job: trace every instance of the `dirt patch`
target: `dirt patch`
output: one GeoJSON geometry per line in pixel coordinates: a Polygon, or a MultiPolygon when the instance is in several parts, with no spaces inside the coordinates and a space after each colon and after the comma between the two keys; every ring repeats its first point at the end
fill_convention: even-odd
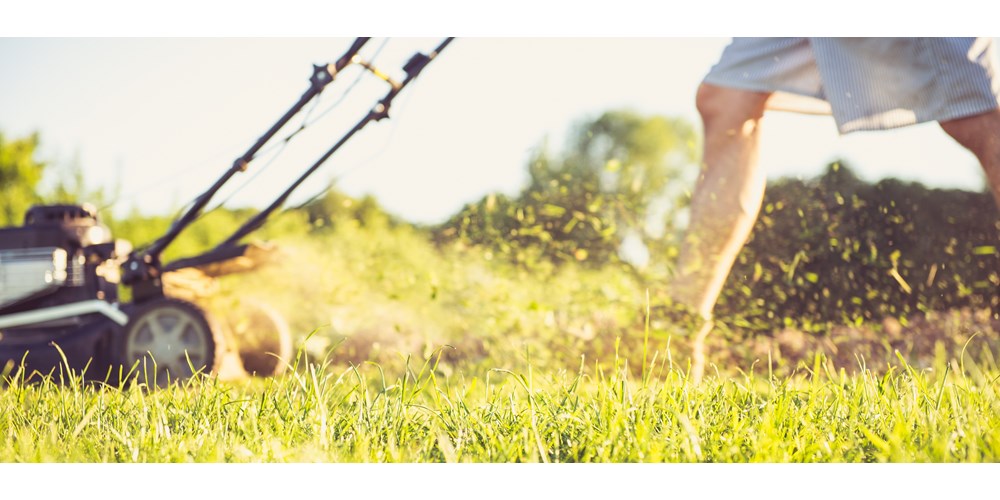
{"type": "Polygon", "coordinates": [[[1000,322],[985,310],[975,311],[966,309],[931,313],[902,322],[891,317],[878,324],[867,324],[860,326],[832,325],[827,334],[819,335],[791,328],[780,329],[769,335],[746,336],[737,332],[723,331],[711,341],[709,358],[712,362],[725,366],[749,367],[754,364],[766,371],[770,360],[772,369],[777,368],[786,373],[797,368],[812,366],[817,354],[822,354],[834,369],[854,373],[866,369],[879,373],[891,366],[900,366],[900,356],[911,366],[918,369],[930,368],[943,361],[963,359],[967,362],[995,364],[994,355],[1000,352],[1000,322]]]}

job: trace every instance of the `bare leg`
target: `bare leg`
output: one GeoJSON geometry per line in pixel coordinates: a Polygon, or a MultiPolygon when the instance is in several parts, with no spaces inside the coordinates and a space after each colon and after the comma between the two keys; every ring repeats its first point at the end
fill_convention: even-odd
{"type": "MultiPolygon", "coordinates": [[[[978,159],[984,170],[998,209],[1000,209],[1000,107],[992,111],[969,117],[940,123],[941,127],[954,139],[973,153],[978,159]]],[[[996,294],[992,301],[992,313],[995,319],[1000,319],[1000,287],[998,287],[996,294]]]]}
{"type": "Polygon", "coordinates": [[[765,179],[758,167],[759,124],[770,94],[738,90],[702,84],[698,90],[697,105],[703,121],[705,140],[702,171],[693,195],[690,222],[682,244],[676,275],[670,287],[671,298],[696,312],[705,322],[693,338],[692,377],[697,383],[704,375],[704,341],[711,328],[712,311],[737,255],[746,241],[755,222],[764,195],[765,179]]]}
{"type": "Polygon", "coordinates": [[[992,111],[973,116],[940,123],[941,127],[953,138],[976,156],[985,172],[998,208],[1000,208],[1000,108],[992,111]]]}

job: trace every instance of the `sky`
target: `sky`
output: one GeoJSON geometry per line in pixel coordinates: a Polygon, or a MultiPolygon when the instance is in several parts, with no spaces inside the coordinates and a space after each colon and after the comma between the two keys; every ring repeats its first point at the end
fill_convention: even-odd
{"type": "MultiPolygon", "coordinates": [[[[110,209],[122,214],[134,208],[146,213],[170,213],[210,186],[307,88],[312,65],[334,62],[352,42],[348,38],[41,38],[0,38],[0,129],[9,139],[37,131],[42,139],[38,157],[51,163],[53,173],[65,173],[74,163],[84,170],[87,185],[120,192],[110,209]]],[[[436,223],[490,192],[517,193],[526,181],[526,161],[543,144],[558,153],[572,125],[611,109],[630,109],[640,113],[679,116],[698,124],[694,103],[695,89],[730,39],[698,37],[459,37],[399,96],[387,120],[368,126],[336,154],[293,196],[291,203],[307,199],[331,182],[353,196],[372,194],[391,212],[413,222],[436,223]]],[[[955,144],[934,123],[892,131],[838,135],[831,117],[768,112],[762,128],[761,163],[769,177],[813,177],[834,159],[845,159],[863,179],[874,180],[890,176],[941,187],[982,190],[983,176],[974,157],[955,144]]],[[[272,163],[266,154],[230,182],[216,200],[228,199],[227,206],[263,206],[317,159],[376,102],[388,87],[366,74],[345,100],[290,143],[272,163]]],[[[373,38],[362,53],[384,71],[401,78],[401,66],[415,51],[431,51],[440,38],[373,38]]],[[[356,66],[340,75],[310,115],[312,119],[330,107],[361,72],[356,66]]]]}

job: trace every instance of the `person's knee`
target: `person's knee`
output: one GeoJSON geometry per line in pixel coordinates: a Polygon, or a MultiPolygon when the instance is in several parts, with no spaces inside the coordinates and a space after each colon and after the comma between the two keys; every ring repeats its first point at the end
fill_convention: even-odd
{"type": "Polygon", "coordinates": [[[721,87],[706,83],[702,83],[699,87],[696,96],[696,106],[706,126],[717,123],[740,123],[759,120],[763,115],[770,93],[757,92],[721,87]]]}
{"type": "Polygon", "coordinates": [[[989,163],[1000,161],[1000,107],[988,112],[963,118],[940,122],[939,124],[943,130],[960,144],[977,156],[984,164],[984,168],[989,163]]]}

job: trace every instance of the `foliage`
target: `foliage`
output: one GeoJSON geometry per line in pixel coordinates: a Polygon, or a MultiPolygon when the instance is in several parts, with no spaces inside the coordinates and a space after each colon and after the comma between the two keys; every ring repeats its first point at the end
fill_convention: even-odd
{"type": "Polygon", "coordinates": [[[683,178],[694,162],[695,133],[686,121],[658,116],[644,117],[628,111],[611,111],[578,126],[565,153],[553,159],[543,147],[528,163],[529,183],[516,198],[493,194],[467,206],[435,231],[440,241],[459,240],[486,247],[523,265],[540,256],[554,262],[578,261],[597,267],[618,260],[624,238],[637,233],[645,243],[660,236],[664,225],[674,220],[673,211],[682,206],[683,178]]]}
{"type": "Polygon", "coordinates": [[[1000,297],[1000,219],[990,193],[926,188],[919,184],[887,179],[871,185],[858,179],[846,166],[835,163],[821,177],[808,181],[784,179],[769,186],[761,216],[728,281],[719,308],[723,315],[737,316],[764,329],[831,321],[852,324],[894,316],[904,322],[917,312],[963,308],[995,308],[1000,297]]]}
{"type": "MultiPolygon", "coordinates": [[[[308,342],[308,353],[321,359],[326,348],[338,346],[332,359],[338,363],[358,363],[399,353],[422,354],[447,343],[442,365],[450,370],[462,366],[477,366],[489,358],[515,361],[529,348],[538,367],[571,367],[582,353],[611,352],[616,338],[638,323],[642,300],[634,278],[613,268],[583,269],[577,266],[546,267],[540,264],[527,269],[498,258],[487,249],[457,245],[435,247],[424,232],[407,225],[373,227],[352,219],[343,219],[307,236],[287,236],[279,241],[279,256],[273,264],[249,275],[228,277],[220,281],[221,293],[269,303],[289,320],[293,331],[300,335],[319,329],[308,342]]],[[[628,346],[635,344],[635,336],[629,336],[628,346]]]]}
{"type": "Polygon", "coordinates": [[[38,135],[34,134],[24,138],[11,140],[7,139],[0,132],[0,190],[2,190],[2,202],[0,202],[0,227],[10,225],[20,225],[23,221],[24,215],[30,206],[43,201],[37,189],[46,167],[45,163],[39,161],[35,158],[39,140],[38,135]]]}
{"type": "Polygon", "coordinates": [[[339,222],[347,220],[356,221],[364,226],[380,226],[388,224],[399,224],[398,220],[386,212],[372,195],[366,195],[359,199],[352,198],[331,187],[322,196],[308,202],[297,209],[305,213],[308,219],[308,223],[316,230],[333,227],[339,222]]]}
{"type": "Polygon", "coordinates": [[[51,188],[41,191],[45,203],[74,204],[87,203],[98,209],[101,220],[105,223],[111,223],[114,219],[114,213],[108,209],[120,195],[120,186],[115,186],[109,189],[104,186],[93,188],[89,187],[85,179],[83,168],[76,158],[70,163],[63,165],[57,164],[49,172],[58,176],[51,188]]]}
{"type": "MultiPolygon", "coordinates": [[[[235,231],[237,227],[251,218],[256,211],[252,209],[230,209],[220,208],[205,213],[183,232],[165,251],[163,255],[164,262],[195,255],[211,249],[235,231]]],[[[159,216],[148,216],[134,211],[129,216],[107,222],[116,238],[127,240],[138,248],[148,245],[167,232],[175,217],[159,216]]],[[[264,239],[281,235],[305,234],[308,228],[304,213],[299,212],[285,213],[275,216],[249,239],[264,239]]]]}
{"type": "MultiPolygon", "coordinates": [[[[659,314],[655,308],[647,331],[645,321],[648,288],[653,295],[662,282],[645,283],[646,278],[611,265],[595,268],[567,261],[557,266],[545,260],[526,266],[500,258],[490,249],[462,244],[433,245],[425,232],[407,225],[376,226],[345,218],[308,235],[287,235],[279,240],[279,259],[252,274],[227,277],[220,281],[222,295],[269,303],[286,317],[299,340],[316,330],[305,345],[313,359],[324,359],[327,349],[334,349],[329,359],[336,364],[374,362],[386,364],[403,355],[425,355],[445,344],[440,368],[447,373],[493,368],[526,369],[528,364],[543,371],[574,370],[581,356],[605,362],[617,353],[634,361],[647,346],[660,349],[668,345],[677,360],[685,360],[690,350],[690,332],[659,314]]],[[[790,330],[780,320],[767,323],[767,333],[781,329],[775,337],[757,336],[725,319],[709,340],[710,358],[725,375],[750,366],[756,360],[773,359],[772,372],[785,375],[815,352],[825,352],[838,369],[854,369],[858,355],[879,366],[895,363],[894,350],[906,354],[906,361],[923,368],[932,365],[938,348],[957,357],[972,334],[980,335],[966,352],[977,359],[981,350],[1000,349],[999,326],[975,315],[954,313],[923,322],[915,318],[887,333],[879,320],[846,327],[813,322],[811,330],[824,338],[790,330]]],[[[641,362],[629,366],[637,376],[642,370],[641,362]]]]}
{"type": "MultiPolygon", "coordinates": [[[[105,188],[89,189],[85,181],[82,166],[75,160],[67,165],[53,164],[37,159],[40,140],[38,133],[26,137],[8,141],[0,131],[0,185],[3,195],[0,199],[0,227],[23,224],[25,214],[32,205],[44,203],[88,203],[98,208],[105,206],[113,197],[105,188]],[[49,187],[46,178],[56,177],[49,187]]],[[[101,214],[106,223],[110,221],[112,214],[108,211],[101,214]]]]}

